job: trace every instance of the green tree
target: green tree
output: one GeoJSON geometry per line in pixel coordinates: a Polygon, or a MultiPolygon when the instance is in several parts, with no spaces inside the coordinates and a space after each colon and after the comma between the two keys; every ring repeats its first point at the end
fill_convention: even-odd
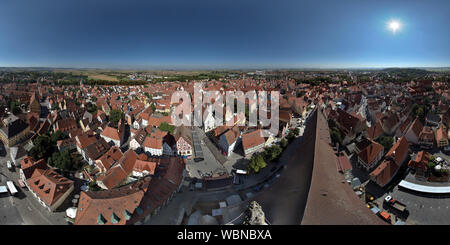
{"type": "Polygon", "coordinates": [[[420,109],[419,107],[416,113],[416,114],[420,119],[424,119],[425,113],[424,109],[422,108],[424,107],[420,107],[420,109]]]}
{"type": "Polygon", "coordinates": [[[162,122],[160,125],[159,129],[163,131],[170,132],[172,134],[173,134],[175,127],[176,126],[170,125],[166,122],[162,122]]]}
{"type": "Polygon", "coordinates": [[[69,152],[70,151],[66,150],[62,152],[54,152],[50,158],[48,160],[49,165],[50,165],[63,171],[70,171],[74,169],[73,163],[69,152]]]}
{"type": "Polygon", "coordinates": [[[260,169],[264,168],[267,166],[266,162],[265,162],[263,157],[259,154],[253,154],[250,161],[249,167],[252,172],[257,173],[261,170],[260,169]]]}
{"type": "Polygon", "coordinates": [[[117,110],[115,109],[110,111],[110,121],[111,121],[115,124],[117,124],[121,118],[122,119],[124,116],[124,114],[121,110],[117,110]]]}
{"type": "Polygon", "coordinates": [[[151,100],[152,100],[152,96],[147,92],[144,92],[144,95],[151,100]]]}
{"type": "Polygon", "coordinates": [[[97,105],[90,102],[88,102],[87,105],[87,111],[90,113],[94,113],[98,110],[97,105]]]}
{"type": "Polygon", "coordinates": [[[286,140],[286,139],[283,138],[280,142],[282,148],[286,148],[288,143],[286,140]]]}
{"type": "Polygon", "coordinates": [[[34,141],[34,146],[31,148],[29,153],[32,158],[36,160],[40,159],[44,158],[43,159],[47,160],[53,153],[56,149],[56,146],[48,135],[42,135],[37,137],[34,141]]]}
{"type": "Polygon", "coordinates": [[[291,131],[293,130],[289,131],[288,135],[286,137],[288,140],[290,142],[295,139],[295,135],[293,131],[291,131]]]}
{"type": "Polygon", "coordinates": [[[434,169],[436,165],[433,161],[429,161],[428,164],[428,168],[432,170],[434,170],[434,169]]]}
{"type": "Polygon", "coordinates": [[[68,135],[67,134],[62,132],[58,130],[54,132],[53,132],[50,137],[52,142],[53,142],[55,145],[57,141],[60,140],[68,138],[68,135]]]}
{"type": "Polygon", "coordinates": [[[274,145],[270,147],[265,149],[264,156],[265,159],[270,162],[276,159],[280,156],[282,152],[282,148],[281,147],[277,145],[274,145]]]}
{"type": "Polygon", "coordinates": [[[333,144],[342,142],[342,137],[340,131],[335,127],[330,129],[330,136],[333,143],[333,144]]]}
{"type": "Polygon", "coordinates": [[[12,101],[10,104],[10,111],[15,115],[19,114],[20,112],[21,114],[20,102],[18,101],[12,101]]]}
{"type": "Polygon", "coordinates": [[[102,189],[97,185],[96,181],[92,181],[88,183],[88,187],[90,191],[98,191],[102,189]]]}
{"type": "Polygon", "coordinates": [[[383,145],[385,152],[387,152],[392,146],[394,142],[394,141],[393,137],[387,136],[383,136],[379,138],[378,137],[377,142],[382,145],[383,145]]]}
{"type": "Polygon", "coordinates": [[[293,131],[293,133],[297,136],[298,136],[300,132],[299,128],[295,128],[293,131]]]}

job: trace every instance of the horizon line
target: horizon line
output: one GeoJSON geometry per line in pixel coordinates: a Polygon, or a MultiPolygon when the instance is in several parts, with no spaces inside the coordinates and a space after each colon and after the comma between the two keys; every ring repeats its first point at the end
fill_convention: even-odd
{"type": "Polygon", "coordinates": [[[0,66],[0,69],[56,69],[67,70],[71,69],[76,70],[121,70],[144,71],[174,71],[179,70],[190,71],[213,70],[310,70],[308,69],[315,70],[358,70],[371,69],[375,70],[391,68],[397,68],[426,69],[435,68],[439,69],[446,68],[450,68],[450,65],[446,65],[442,66],[358,66],[338,67],[328,66],[330,67],[310,66],[288,67],[278,66],[280,67],[254,67],[232,68],[218,67],[204,68],[200,67],[196,68],[184,68],[178,67],[168,68],[170,67],[162,68],[136,68],[128,67],[130,68],[118,67],[71,67],[49,66],[0,66]]]}

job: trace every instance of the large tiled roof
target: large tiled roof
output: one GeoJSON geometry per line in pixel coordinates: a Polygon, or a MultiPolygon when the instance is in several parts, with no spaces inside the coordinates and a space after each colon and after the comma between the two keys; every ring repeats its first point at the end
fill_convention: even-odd
{"type": "Polygon", "coordinates": [[[74,183],[70,180],[64,177],[57,173],[52,169],[40,170],[42,169],[35,169],[31,177],[27,181],[29,187],[46,205],[51,206],[56,202],[72,187],[74,183]]]}
{"type": "Polygon", "coordinates": [[[45,160],[43,159],[37,160],[39,161],[35,161],[29,156],[28,156],[21,160],[21,168],[24,175],[25,179],[27,179],[31,177],[35,169],[39,168],[44,170],[48,168],[48,167],[45,160]]]}
{"type": "Polygon", "coordinates": [[[331,143],[327,122],[319,111],[316,115],[311,118],[312,124],[316,124],[315,141],[311,144],[315,144],[314,151],[314,164],[311,183],[308,195],[308,199],[301,224],[309,225],[380,225],[384,223],[373,214],[357,196],[345,180],[342,174],[337,171],[335,166],[336,162],[336,156],[330,144],[331,143]]]}
{"type": "Polygon", "coordinates": [[[103,224],[108,225],[123,225],[127,223],[136,212],[136,209],[141,202],[143,196],[148,187],[148,181],[140,181],[135,184],[116,189],[111,190],[92,192],[94,191],[85,192],[81,192],[80,197],[77,214],[75,220],[75,225],[99,225],[103,224]]]}

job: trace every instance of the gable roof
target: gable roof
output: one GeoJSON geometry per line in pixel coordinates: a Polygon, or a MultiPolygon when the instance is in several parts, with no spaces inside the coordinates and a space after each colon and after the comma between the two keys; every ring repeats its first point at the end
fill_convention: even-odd
{"type": "Polygon", "coordinates": [[[368,137],[372,139],[375,139],[382,135],[384,132],[382,128],[382,126],[380,122],[378,120],[375,125],[373,125],[369,128],[367,129],[368,137]]]}
{"type": "Polygon", "coordinates": [[[1,128],[1,131],[8,139],[13,137],[15,136],[27,128],[29,125],[22,120],[17,117],[13,115],[10,115],[8,118],[4,119],[4,124],[5,126],[1,128]]]}
{"type": "Polygon", "coordinates": [[[409,143],[405,137],[401,137],[391,148],[385,156],[385,158],[392,157],[397,165],[400,165],[405,156],[408,154],[409,143]]]}
{"type": "Polygon", "coordinates": [[[192,133],[191,129],[183,125],[179,127],[177,127],[174,131],[174,136],[176,141],[178,142],[179,139],[182,138],[190,145],[192,146],[193,144],[192,133]]]}
{"type": "Polygon", "coordinates": [[[265,143],[265,140],[263,136],[262,135],[261,129],[259,129],[252,132],[248,133],[242,135],[242,143],[244,150],[258,146],[265,143]]]}
{"type": "Polygon", "coordinates": [[[127,152],[125,152],[118,162],[109,169],[108,169],[106,173],[100,175],[97,179],[98,182],[102,182],[107,189],[111,189],[115,187],[128,177],[132,170],[137,159],[136,153],[130,148],[127,152]]]}
{"type": "Polygon", "coordinates": [[[93,191],[85,192],[81,192],[79,202],[77,213],[75,220],[75,225],[98,225],[102,224],[109,225],[123,225],[127,223],[135,213],[136,209],[139,205],[148,187],[148,181],[141,181],[132,185],[116,189],[103,191],[91,192],[93,191]]]}
{"type": "Polygon", "coordinates": [[[57,173],[52,169],[40,170],[42,169],[35,169],[32,176],[27,181],[29,187],[47,206],[51,206],[55,203],[72,187],[74,183],[70,180],[57,173]]]}
{"type": "Polygon", "coordinates": [[[159,131],[160,130],[153,132],[150,136],[146,137],[144,143],[144,147],[155,149],[162,149],[163,142],[163,138],[165,134],[165,132],[159,131]]]}
{"type": "Polygon", "coordinates": [[[86,147],[85,150],[89,158],[93,160],[97,160],[99,158],[108,151],[111,147],[105,140],[104,138],[100,138],[95,142],[86,147]]]}
{"type": "Polygon", "coordinates": [[[109,126],[108,126],[102,131],[101,135],[111,139],[120,141],[120,139],[119,135],[118,130],[109,126]]]}
{"type": "Polygon", "coordinates": [[[96,164],[99,168],[103,168],[103,171],[107,171],[109,169],[117,162],[121,159],[123,155],[119,148],[117,146],[113,146],[102,156],[98,159],[96,160],[96,164]]]}
{"type": "Polygon", "coordinates": [[[229,145],[233,144],[238,138],[240,134],[239,128],[235,126],[234,126],[225,133],[224,132],[223,136],[229,145]]]}
{"type": "MultiPolygon", "coordinates": [[[[358,155],[358,157],[366,163],[368,164],[375,160],[378,154],[381,154],[379,153],[383,152],[384,148],[382,145],[376,142],[372,141],[371,144],[370,144],[361,151],[358,155]]],[[[374,166],[369,166],[372,167],[374,166]]]]}
{"type": "Polygon", "coordinates": [[[154,175],[156,168],[158,165],[158,163],[153,161],[145,161],[137,159],[132,170],[139,172],[147,171],[150,175],[154,175]]]}
{"type": "Polygon", "coordinates": [[[416,135],[417,137],[418,138],[423,127],[422,123],[420,122],[418,118],[416,118],[411,125],[408,130],[409,133],[410,131],[416,135]]]}
{"type": "Polygon", "coordinates": [[[48,167],[45,160],[43,159],[37,160],[39,161],[35,161],[29,156],[28,156],[21,160],[21,168],[24,175],[25,179],[27,179],[31,177],[35,169],[40,169],[44,170],[48,168],[48,167]]]}

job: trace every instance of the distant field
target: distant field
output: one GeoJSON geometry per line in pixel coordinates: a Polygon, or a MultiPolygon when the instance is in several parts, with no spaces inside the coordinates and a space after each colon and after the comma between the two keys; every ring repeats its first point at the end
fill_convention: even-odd
{"type": "Polygon", "coordinates": [[[116,77],[112,76],[110,76],[102,74],[92,74],[94,75],[89,74],[88,77],[90,79],[104,80],[109,81],[118,81],[118,79],[116,77]]]}

